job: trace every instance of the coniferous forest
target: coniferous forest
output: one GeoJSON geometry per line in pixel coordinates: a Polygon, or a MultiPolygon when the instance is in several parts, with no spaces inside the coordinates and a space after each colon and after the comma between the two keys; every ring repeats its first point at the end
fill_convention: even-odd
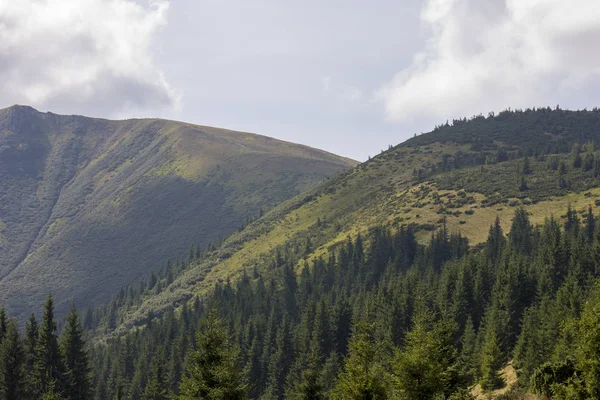
{"type": "MultiPolygon", "coordinates": [[[[219,282],[212,295],[149,319],[144,327],[100,341],[94,334],[97,317],[89,311],[82,322],[73,306],[59,334],[50,296],[40,323],[32,315],[22,334],[15,322],[0,312],[0,399],[469,399],[476,389],[488,394],[503,386],[507,371],[516,371],[519,383],[495,398],[521,398],[523,392],[558,399],[600,399],[600,241],[600,222],[591,209],[581,217],[569,206],[563,223],[550,216],[539,226],[533,226],[525,209],[517,207],[509,231],[504,233],[499,220],[490,227],[487,242],[471,247],[465,237],[443,228],[432,234],[427,245],[418,244],[413,228],[373,228],[364,237],[359,235],[295,272],[289,255],[294,249],[282,249],[271,261],[269,279],[256,270],[246,271],[238,282],[219,282]]],[[[122,301],[139,294],[140,286],[121,292],[122,301]]]]}

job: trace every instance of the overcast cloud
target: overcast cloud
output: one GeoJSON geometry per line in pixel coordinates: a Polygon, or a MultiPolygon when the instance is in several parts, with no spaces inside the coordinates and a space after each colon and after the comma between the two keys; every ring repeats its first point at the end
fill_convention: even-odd
{"type": "Polygon", "coordinates": [[[176,90],[171,87],[152,59],[151,48],[153,37],[162,26],[166,24],[169,3],[165,1],[156,1],[143,5],[127,0],[0,0],[0,101],[5,104],[20,103],[60,112],[73,113],[93,109],[95,115],[110,116],[124,116],[138,112],[156,112],[160,109],[177,107],[178,99],[176,90]]]}
{"type": "Polygon", "coordinates": [[[468,116],[509,107],[522,108],[560,104],[564,106],[583,107],[597,105],[597,95],[591,96],[590,88],[597,89],[600,76],[600,0],[511,0],[491,1],[469,0],[428,0],[421,13],[421,21],[433,32],[425,48],[414,56],[413,62],[397,74],[394,79],[379,92],[379,96],[384,102],[389,121],[426,120],[468,116]]]}
{"type": "Polygon", "coordinates": [[[379,0],[375,3],[356,0],[0,0],[0,108],[18,103],[54,112],[113,118],[130,117],[163,117],[257,133],[306,144],[362,160],[448,119],[513,108],[560,105],[565,108],[597,107],[600,90],[600,0],[379,0]]]}

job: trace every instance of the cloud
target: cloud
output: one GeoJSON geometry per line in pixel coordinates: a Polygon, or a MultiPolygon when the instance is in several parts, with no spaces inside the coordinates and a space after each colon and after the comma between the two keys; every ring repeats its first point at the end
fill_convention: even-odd
{"type": "Polygon", "coordinates": [[[322,93],[324,94],[328,94],[330,90],[331,86],[331,77],[329,76],[324,76],[321,81],[322,93]]]}
{"type": "Polygon", "coordinates": [[[128,116],[140,111],[172,109],[178,105],[178,96],[154,63],[152,57],[152,39],[157,30],[166,23],[169,2],[161,0],[144,4],[129,0],[0,0],[0,104],[7,105],[14,103],[28,104],[44,109],[107,116],[128,116]]]}
{"type": "Polygon", "coordinates": [[[384,103],[388,120],[394,121],[415,121],[430,118],[442,119],[466,116],[509,107],[518,108],[559,104],[569,107],[590,107],[597,104],[586,104],[593,98],[600,84],[600,53],[597,48],[600,35],[600,3],[596,0],[489,0],[428,0],[421,11],[421,22],[430,34],[426,48],[414,56],[411,65],[401,71],[377,93],[376,98],[384,103]]]}
{"type": "Polygon", "coordinates": [[[362,91],[359,89],[355,87],[350,87],[343,93],[343,97],[346,101],[351,102],[356,102],[362,99],[362,91]]]}

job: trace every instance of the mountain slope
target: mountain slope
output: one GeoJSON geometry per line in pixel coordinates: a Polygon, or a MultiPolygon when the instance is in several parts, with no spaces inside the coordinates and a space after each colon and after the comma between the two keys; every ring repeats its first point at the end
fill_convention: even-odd
{"type": "Polygon", "coordinates": [[[374,226],[397,227],[410,224],[414,227],[421,242],[429,241],[431,233],[445,224],[450,231],[461,231],[473,244],[486,240],[489,227],[498,215],[507,229],[516,206],[523,205],[531,215],[532,223],[538,223],[553,214],[560,218],[570,203],[578,212],[600,203],[600,157],[594,144],[600,143],[600,112],[539,109],[513,112],[507,111],[495,116],[458,120],[416,137],[299,196],[280,205],[242,231],[229,237],[220,248],[191,263],[165,288],[145,293],[137,305],[121,309],[119,316],[122,330],[134,324],[143,324],[148,314],[158,314],[193,297],[207,293],[220,281],[233,280],[256,267],[261,272],[271,270],[278,253],[284,252],[300,266],[305,262],[328,256],[328,250],[344,243],[348,236],[354,237],[374,226]]]}
{"type": "Polygon", "coordinates": [[[169,256],[186,254],[192,244],[202,248],[235,230],[247,219],[341,171],[355,165],[354,161],[307,147],[252,134],[155,119],[115,121],[41,113],[29,107],[15,106],[0,111],[0,260],[0,303],[7,305],[12,314],[17,316],[38,308],[47,292],[52,291],[61,311],[73,297],[78,303],[96,303],[106,299],[119,288],[160,264],[169,256]]]}

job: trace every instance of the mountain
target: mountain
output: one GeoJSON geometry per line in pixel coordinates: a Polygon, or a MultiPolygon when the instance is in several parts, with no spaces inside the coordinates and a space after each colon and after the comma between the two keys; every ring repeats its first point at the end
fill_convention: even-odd
{"type": "Polygon", "coordinates": [[[186,256],[191,247],[205,249],[209,243],[215,243],[273,206],[356,164],[356,162],[323,151],[254,134],[157,119],[136,119],[117,121],[42,113],[26,106],[14,106],[0,111],[0,304],[5,304],[12,315],[21,316],[39,308],[48,292],[53,292],[60,313],[73,298],[79,304],[96,304],[106,300],[126,283],[133,281],[160,265],[169,257],[186,256]]]}
{"type": "Polygon", "coordinates": [[[600,110],[574,111],[547,108],[514,111],[453,121],[409,140],[285,202],[206,252],[172,262],[159,272],[121,290],[108,304],[85,312],[84,326],[93,332],[95,376],[100,399],[125,391],[136,399],[159,382],[166,392],[186,394],[193,388],[242,391],[252,398],[424,398],[482,399],[487,398],[595,398],[600,391],[598,375],[600,324],[600,150],[600,110]],[[245,377],[248,384],[232,387],[229,379],[207,381],[205,376],[245,377]],[[220,365],[206,362],[206,354],[219,354],[220,365]],[[164,366],[160,373],[147,371],[151,361],[164,366]]]}
{"type": "Polygon", "coordinates": [[[509,228],[515,207],[524,206],[534,224],[541,223],[550,215],[563,216],[569,205],[582,212],[600,202],[600,159],[595,143],[600,143],[600,112],[542,108],[502,112],[497,115],[479,116],[457,120],[440,126],[431,132],[417,136],[281,204],[243,230],[232,234],[220,247],[189,263],[167,288],[144,296],[138,305],[120,311],[121,329],[144,322],[148,313],[159,314],[177,304],[210,292],[217,282],[235,281],[249,270],[268,271],[276,254],[294,249],[292,257],[298,270],[343,245],[348,237],[355,238],[360,233],[367,234],[370,228],[382,226],[394,229],[404,226],[412,227],[420,243],[428,243],[432,234],[444,226],[451,232],[459,232],[475,244],[485,242],[489,228],[498,216],[505,231],[509,228]]]}
{"type": "MultiPolygon", "coordinates": [[[[597,398],[600,393],[599,365],[600,315],[600,110],[569,111],[545,108],[512,111],[452,121],[405,142],[282,203],[204,252],[193,252],[185,259],[174,257],[161,270],[121,289],[107,304],[83,312],[82,324],[92,341],[89,358],[94,368],[94,383],[97,399],[121,397],[140,398],[194,397],[359,399],[366,398],[431,399],[540,398],[597,398]]],[[[19,348],[13,323],[4,349],[19,348]]],[[[45,309],[50,316],[52,303],[50,298],[45,309]]],[[[69,325],[80,322],[73,313],[69,325]]]]}

